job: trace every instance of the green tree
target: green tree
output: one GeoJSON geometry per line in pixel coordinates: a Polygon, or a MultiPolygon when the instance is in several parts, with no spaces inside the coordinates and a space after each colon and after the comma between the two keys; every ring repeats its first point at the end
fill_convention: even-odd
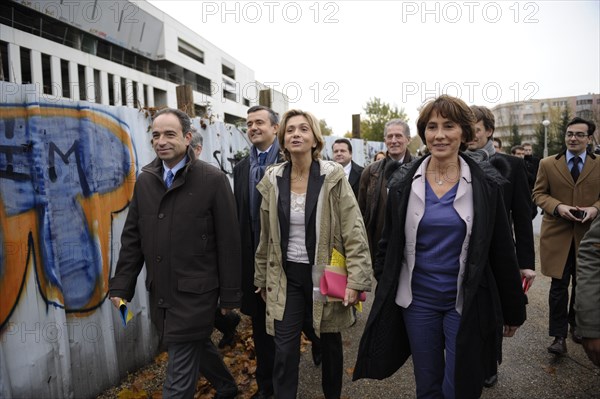
{"type": "Polygon", "coordinates": [[[570,109],[566,105],[561,112],[560,108],[552,109],[550,120],[551,122],[548,140],[548,154],[550,155],[559,153],[565,149],[565,133],[567,129],[567,125],[571,119],[570,109]]]}
{"type": "Polygon", "coordinates": [[[532,145],[533,153],[534,156],[541,159],[543,157],[544,139],[544,127],[542,123],[542,120],[540,120],[535,130],[535,135],[536,141],[537,142],[532,145]]]}
{"type": "Polygon", "coordinates": [[[511,123],[510,133],[509,142],[511,148],[516,145],[521,145],[522,143],[522,138],[519,132],[519,128],[516,122],[511,123]]]}
{"type": "Polygon", "coordinates": [[[366,115],[365,119],[361,120],[361,138],[372,141],[383,141],[383,132],[385,124],[392,119],[401,119],[408,122],[408,118],[403,108],[399,109],[397,107],[381,101],[380,99],[375,97],[375,98],[369,100],[363,109],[366,115]]]}
{"type": "MultiPolygon", "coordinates": [[[[547,129],[547,137],[548,155],[556,154],[560,152],[565,148],[564,141],[564,136],[567,129],[567,125],[571,118],[570,109],[566,106],[562,109],[553,107],[549,109],[549,116],[543,115],[542,120],[547,119],[551,122],[547,129]]],[[[535,134],[537,142],[533,147],[534,155],[538,157],[543,157],[544,141],[545,130],[541,120],[536,129],[535,134]]]]}
{"type": "Polygon", "coordinates": [[[325,120],[326,119],[320,119],[319,122],[321,132],[323,136],[328,136],[332,135],[333,131],[332,130],[327,124],[325,120]]]}

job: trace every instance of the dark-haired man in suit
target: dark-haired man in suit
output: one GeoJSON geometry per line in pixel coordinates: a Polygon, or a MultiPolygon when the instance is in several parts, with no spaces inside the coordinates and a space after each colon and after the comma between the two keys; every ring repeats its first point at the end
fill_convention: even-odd
{"type": "Polygon", "coordinates": [[[145,285],[150,295],[151,320],[157,329],[161,342],[167,346],[168,361],[163,393],[164,398],[193,398],[199,373],[203,373],[217,391],[215,398],[232,399],[237,396],[238,390],[235,380],[225,365],[211,340],[217,303],[225,314],[238,307],[241,299],[240,280],[240,241],[235,213],[235,202],[228,179],[219,169],[197,159],[190,145],[192,130],[190,118],[181,110],[165,108],[157,112],[152,120],[152,144],[157,156],[151,163],[145,166],[137,179],[121,238],[121,247],[114,277],[109,281],[109,299],[118,310],[122,301],[130,301],[134,295],[137,278],[145,263],[146,273],[145,285]]]}
{"type": "Polygon", "coordinates": [[[273,396],[273,384],[272,379],[275,349],[273,338],[266,333],[265,303],[259,294],[255,293],[256,289],[254,285],[254,260],[260,234],[259,210],[261,198],[255,187],[263,176],[266,168],[271,165],[280,161],[279,146],[277,139],[278,115],[271,109],[264,106],[255,106],[248,109],[247,116],[247,136],[252,144],[249,156],[240,161],[233,169],[234,179],[234,194],[237,205],[237,211],[242,243],[242,289],[243,293],[241,311],[252,318],[252,335],[254,342],[257,363],[256,374],[258,390],[251,398],[256,399],[265,399],[273,396]]]}
{"type": "Polygon", "coordinates": [[[351,186],[356,198],[358,198],[359,183],[362,172],[364,168],[355,163],[352,159],[352,145],[349,139],[344,138],[336,139],[332,147],[334,161],[342,165],[347,178],[351,186]]]}

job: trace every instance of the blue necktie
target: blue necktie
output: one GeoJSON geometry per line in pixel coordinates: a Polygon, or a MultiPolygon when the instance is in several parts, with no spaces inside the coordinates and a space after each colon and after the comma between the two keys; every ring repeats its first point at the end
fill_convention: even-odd
{"type": "Polygon", "coordinates": [[[258,154],[258,164],[261,166],[265,165],[267,156],[267,153],[265,152],[258,154]]]}
{"type": "Polygon", "coordinates": [[[572,159],[573,165],[571,169],[571,174],[574,182],[576,183],[580,174],[579,166],[578,166],[581,159],[579,156],[577,156],[572,159]]]}
{"type": "Polygon", "coordinates": [[[165,180],[165,185],[166,183],[167,188],[170,188],[172,184],[174,179],[174,175],[172,171],[170,169],[167,174],[167,176],[165,180]]]}

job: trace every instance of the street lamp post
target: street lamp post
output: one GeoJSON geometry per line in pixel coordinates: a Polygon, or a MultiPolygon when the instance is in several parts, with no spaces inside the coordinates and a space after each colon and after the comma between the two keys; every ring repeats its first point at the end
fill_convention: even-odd
{"type": "Polygon", "coordinates": [[[546,119],[542,121],[542,123],[544,127],[544,142],[543,157],[547,157],[548,155],[547,135],[547,129],[551,122],[548,120],[546,119]]]}

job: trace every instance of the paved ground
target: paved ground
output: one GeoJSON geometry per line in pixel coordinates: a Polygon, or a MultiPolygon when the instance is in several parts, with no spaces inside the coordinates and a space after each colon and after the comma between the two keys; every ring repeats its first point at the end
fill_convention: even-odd
{"type": "MultiPolygon", "coordinates": [[[[582,347],[568,340],[568,354],[564,357],[557,359],[545,350],[552,340],[547,334],[547,295],[551,279],[541,276],[538,263],[536,267],[538,276],[529,292],[528,319],[513,338],[504,339],[504,361],[499,368],[499,382],[495,387],[484,390],[482,398],[514,399],[523,398],[539,399],[554,398],[600,398],[600,369],[595,367],[586,356],[582,347]]],[[[410,361],[391,377],[383,381],[369,380],[351,381],[352,370],[356,359],[358,343],[363,330],[372,299],[370,294],[365,307],[365,313],[361,314],[356,325],[344,333],[345,365],[346,372],[344,377],[343,398],[376,398],[380,399],[403,398],[414,398],[415,390],[412,366],[410,361]]],[[[300,375],[299,399],[322,399],[320,369],[313,365],[310,350],[302,355],[300,375]]]]}

